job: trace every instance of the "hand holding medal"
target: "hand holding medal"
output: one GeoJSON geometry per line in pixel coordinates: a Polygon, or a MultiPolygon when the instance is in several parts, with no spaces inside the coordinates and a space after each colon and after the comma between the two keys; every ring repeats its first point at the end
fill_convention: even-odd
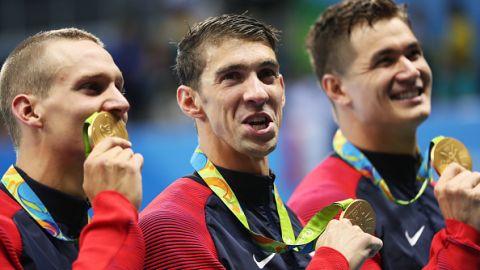
{"type": "Polygon", "coordinates": [[[369,234],[374,235],[376,223],[376,216],[374,211],[370,204],[366,200],[357,199],[352,202],[341,214],[340,219],[349,219],[352,225],[356,225],[360,227],[364,232],[369,234]]]}
{"type": "Polygon", "coordinates": [[[432,141],[433,145],[430,155],[432,165],[440,176],[435,188],[435,196],[438,202],[443,215],[446,220],[456,220],[468,224],[480,232],[480,209],[478,206],[480,203],[480,173],[471,171],[472,167],[472,160],[466,147],[460,142],[452,138],[437,137],[432,141]]]}
{"type": "Polygon", "coordinates": [[[139,153],[134,153],[128,140],[128,135],[125,122],[119,117],[108,112],[96,112],[86,119],[84,125],[84,135],[85,153],[87,157],[84,164],[84,177],[83,188],[88,198],[92,201],[97,194],[106,190],[113,190],[123,195],[138,209],[140,206],[142,195],[141,171],[143,164],[143,158],[139,153]]]}
{"type": "Polygon", "coordinates": [[[374,211],[370,204],[364,200],[358,199],[350,202],[343,211],[339,220],[334,219],[329,222],[324,232],[321,234],[316,243],[316,249],[324,245],[337,250],[345,256],[353,269],[359,268],[367,258],[373,257],[381,248],[383,244],[381,240],[373,235],[375,230],[376,218],[374,211]],[[369,253],[365,256],[359,256],[359,250],[363,250],[369,253]],[[357,228],[351,226],[357,226],[357,228]]]}

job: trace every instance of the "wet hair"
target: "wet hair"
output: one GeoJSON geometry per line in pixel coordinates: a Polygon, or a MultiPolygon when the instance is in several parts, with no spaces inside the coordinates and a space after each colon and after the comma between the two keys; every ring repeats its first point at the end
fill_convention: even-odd
{"type": "Polygon", "coordinates": [[[387,19],[398,18],[405,22],[411,29],[411,24],[408,17],[405,5],[397,5],[393,0],[346,0],[331,6],[323,13],[311,27],[307,36],[306,45],[311,61],[312,65],[319,80],[327,73],[331,73],[335,72],[342,74],[350,61],[355,57],[351,48],[350,36],[354,28],[367,23],[371,28],[378,21],[387,19]]]}
{"type": "Polygon", "coordinates": [[[23,94],[32,94],[43,98],[47,96],[51,85],[53,74],[58,67],[54,66],[48,56],[48,44],[53,41],[62,40],[90,40],[102,47],[104,46],[100,39],[86,31],[74,28],[66,28],[62,29],[40,32],[23,40],[9,55],[5,61],[0,71],[0,111],[15,148],[19,146],[20,138],[20,131],[15,118],[11,110],[11,104],[16,95],[23,94]]]}
{"type": "Polygon", "coordinates": [[[269,46],[276,52],[277,44],[279,40],[279,31],[271,26],[257,20],[244,14],[226,14],[216,17],[210,17],[194,25],[179,43],[177,49],[177,53],[175,69],[180,83],[191,87],[197,89],[200,77],[206,65],[206,61],[202,52],[206,46],[218,44],[226,39],[233,38],[251,41],[263,42],[269,46]]]}

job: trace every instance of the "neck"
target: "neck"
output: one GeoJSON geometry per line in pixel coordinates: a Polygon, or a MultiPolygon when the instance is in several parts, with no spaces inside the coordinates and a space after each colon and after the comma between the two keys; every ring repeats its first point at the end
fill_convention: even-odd
{"type": "Polygon", "coordinates": [[[20,168],[33,179],[49,187],[73,196],[80,197],[85,197],[82,185],[83,183],[83,160],[72,160],[71,157],[56,155],[55,151],[47,150],[46,151],[37,145],[37,147],[26,145],[25,143],[19,147],[17,154],[16,166],[20,168]]]}
{"type": "Polygon", "coordinates": [[[417,151],[416,133],[416,129],[388,128],[382,127],[368,126],[364,124],[357,125],[355,124],[349,123],[344,125],[340,124],[340,128],[347,139],[355,146],[368,151],[386,153],[415,155],[417,151]]]}
{"type": "Polygon", "coordinates": [[[199,138],[199,145],[201,150],[206,154],[210,161],[219,166],[228,169],[241,172],[262,175],[269,175],[269,165],[267,156],[261,157],[260,158],[254,157],[238,152],[229,145],[217,138],[205,138],[200,135],[199,138]]]}

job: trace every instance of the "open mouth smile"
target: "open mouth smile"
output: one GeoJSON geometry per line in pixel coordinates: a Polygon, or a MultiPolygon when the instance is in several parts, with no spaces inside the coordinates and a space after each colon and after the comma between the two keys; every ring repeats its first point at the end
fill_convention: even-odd
{"type": "Polygon", "coordinates": [[[403,90],[399,92],[393,93],[395,94],[390,95],[390,98],[394,100],[408,100],[419,96],[423,94],[425,90],[424,89],[423,87],[414,87],[414,88],[403,90]]]}

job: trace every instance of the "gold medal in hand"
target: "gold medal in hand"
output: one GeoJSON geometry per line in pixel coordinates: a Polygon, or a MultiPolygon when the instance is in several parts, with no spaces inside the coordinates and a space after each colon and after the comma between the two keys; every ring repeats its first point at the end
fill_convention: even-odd
{"type": "Polygon", "coordinates": [[[376,216],[374,211],[370,204],[366,200],[357,199],[352,202],[341,214],[340,219],[345,218],[350,220],[352,224],[358,226],[366,233],[373,235],[375,230],[376,222],[376,216]]]}
{"type": "Polygon", "coordinates": [[[103,112],[96,112],[93,114],[85,121],[84,134],[85,151],[87,155],[88,155],[92,148],[102,140],[107,137],[119,137],[128,140],[128,133],[126,129],[126,125],[124,121],[118,117],[108,112],[101,111],[103,112]]]}
{"type": "Polygon", "coordinates": [[[457,140],[449,137],[445,137],[436,142],[431,152],[431,158],[433,166],[438,174],[441,175],[445,169],[450,163],[455,162],[467,169],[471,171],[472,169],[472,159],[467,149],[464,144],[457,140]]]}

